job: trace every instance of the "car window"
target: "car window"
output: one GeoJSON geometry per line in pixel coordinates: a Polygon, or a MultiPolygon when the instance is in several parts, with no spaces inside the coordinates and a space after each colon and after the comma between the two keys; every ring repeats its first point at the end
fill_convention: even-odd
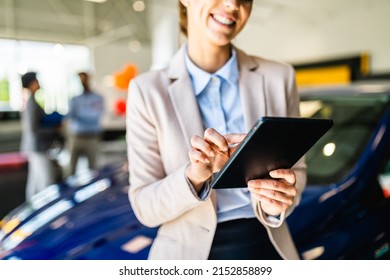
{"type": "Polygon", "coordinates": [[[302,117],[325,118],[331,118],[334,122],[334,127],[322,138],[317,143],[306,155],[308,170],[308,184],[327,184],[339,181],[348,174],[357,162],[361,153],[372,135],[388,103],[388,98],[386,95],[336,96],[324,96],[302,97],[301,106],[302,117]]]}

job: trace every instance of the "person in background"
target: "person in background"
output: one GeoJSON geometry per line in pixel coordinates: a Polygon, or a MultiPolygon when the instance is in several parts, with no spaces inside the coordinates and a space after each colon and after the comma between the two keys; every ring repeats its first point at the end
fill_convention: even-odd
{"type": "Polygon", "coordinates": [[[51,184],[55,183],[57,177],[55,167],[52,161],[49,157],[48,152],[51,147],[54,140],[57,139],[59,131],[57,125],[48,124],[46,120],[50,117],[48,116],[36,101],[35,96],[36,92],[41,88],[37,76],[37,72],[28,72],[21,77],[22,85],[27,92],[27,99],[24,110],[22,112],[22,128],[21,149],[22,153],[25,153],[28,159],[28,174],[26,190],[26,200],[30,201],[33,196],[51,184]]]}
{"type": "Polygon", "coordinates": [[[69,111],[67,117],[68,121],[69,133],[70,165],[70,173],[71,175],[75,174],[78,161],[82,155],[87,157],[89,169],[95,169],[96,167],[97,156],[99,149],[99,145],[102,131],[101,118],[104,111],[104,102],[103,97],[93,91],[90,87],[89,74],[85,72],[80,72],[78,75],[83,88],[82,94],[74,97],[70,100],[69,107],[69,111]]]}
{"type": "Polygon", "coordinates": [[[299,97],[297,93],[294,68],[287,64],[249,55],[234,46],[232,41],[244,27],[252,10],[253,0],[179,0],[180,28],[187,37],[187,41],[175,55],[167,68],[139,75],[130,82],[127,109],[127,141],[130,179],[129,198],[136,217],[146,226],[159,228],[149,254],[149,259],[295,259],[299,257],[285,220],[298,203],[306,181],[306,168],[303,157],[292,169],[273,170],[269,174],[271,178],[251,180],[241,188],[213,190],[208,186],[214,172],[218,172],[234,150],[233,146],[243,140],[247,132],[260,116],[282,116],[299,117],[299,97]]]}

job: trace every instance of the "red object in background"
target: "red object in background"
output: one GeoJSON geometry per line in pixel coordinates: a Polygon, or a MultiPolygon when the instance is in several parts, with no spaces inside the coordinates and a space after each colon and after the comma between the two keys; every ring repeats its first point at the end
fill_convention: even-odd
{"type": "Polygon", "coordinates": [[[130,80],[136,76],[137,74],[137,69],[135,65],[129,64],[127,65],[126,65],[122,71],[115,73],[114,74],[114,86],[121,90],[127,90],[130,80]]]}
{"type": "Polygon", "coordinates": [[[124,116],[126,113],[126,100],[122,99],[120,99],[116,101],[115,106],[115,111],[116,115],[120,116],[124,116]]]}
{"type": "Polygon", "coordinates": [[[27,158],[23,155],[21,153],[15,152],[13,153],[8,153],[0,154],[0,172],[3,172],[11,170],[17,170],[27,166],[28,162],[27,158]]]}

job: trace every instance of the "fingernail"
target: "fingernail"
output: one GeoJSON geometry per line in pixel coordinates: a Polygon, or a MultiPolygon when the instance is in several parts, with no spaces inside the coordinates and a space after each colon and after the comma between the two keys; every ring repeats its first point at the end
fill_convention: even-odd
{"type": "Polygon", "coordinates": [[[208,154],[212,157],[216,156],[215,155],[214,151],[212,151],[208,154]]]}

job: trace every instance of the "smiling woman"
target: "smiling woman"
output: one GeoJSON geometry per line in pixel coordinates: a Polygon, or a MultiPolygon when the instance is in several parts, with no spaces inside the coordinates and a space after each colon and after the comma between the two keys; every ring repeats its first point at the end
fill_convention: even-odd
{"type": "Polygon", "coordinates": [[[130,82],[127,107],[127,138],[130,179],[129,197],[135,214],[141,223],[150,227],[161,226],[149,254],[149,259],[297,259],[298,255],[288,230],[285,220],[298,202],[306,180],[305,165],[302,158],[292,169],[274,169],[268,179],[254,179],[236,189],[211,189],[210,183],[213,173],[218,172],[232,153],[232,146],[241,142],[252,125],[260,117],[265,115],[299,117],[299,98],[296,90],[294,69],[289,65],[249,55],[234,46],[232,42],[245,26],[251,13],[253,1],[235,0],[180,0],[179,4],[180,28],[187,37],[187,41],[176,54],[166,69],[141,74],[130,82]],[[237,240],[237,229],[244,229],[239,232],[243,237],[237,240]]]}

